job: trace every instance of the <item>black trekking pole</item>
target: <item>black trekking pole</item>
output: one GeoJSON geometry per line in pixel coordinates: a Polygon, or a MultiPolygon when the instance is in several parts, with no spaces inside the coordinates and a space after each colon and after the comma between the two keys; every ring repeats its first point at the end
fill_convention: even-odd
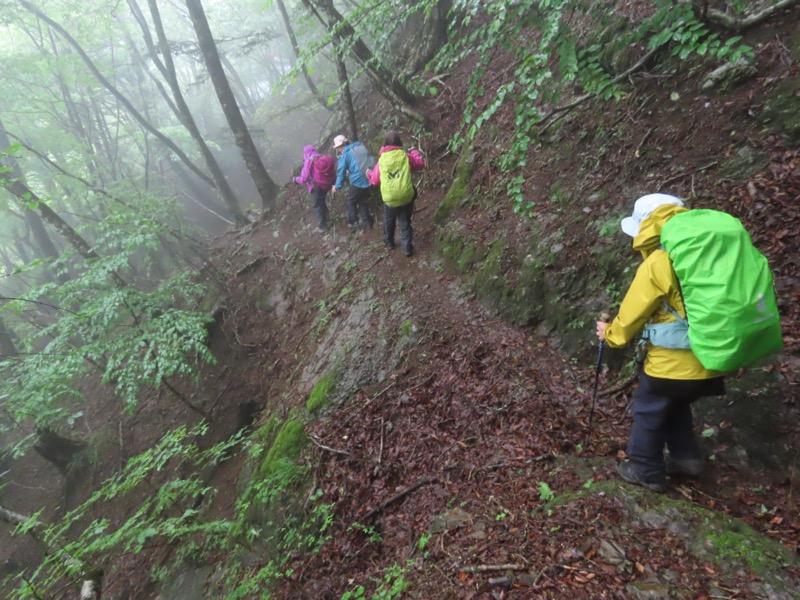
{"type": "MultiPolygon", "coordinates": [[[[601,340],[599,344],[595,373],[595,379],[593,389],[592,401],[588,423],[586,437],[584,443],[585,447],[588,443],[591,432],[594,410],[596,402],[598,390],[599,378],[602,366],[602,361],[605,344],[604,340],[601,340]]],[[[600,320],[606,323],[610,322],[610,316],[607,312],[603,312],[600,317],[600,320]]]]}

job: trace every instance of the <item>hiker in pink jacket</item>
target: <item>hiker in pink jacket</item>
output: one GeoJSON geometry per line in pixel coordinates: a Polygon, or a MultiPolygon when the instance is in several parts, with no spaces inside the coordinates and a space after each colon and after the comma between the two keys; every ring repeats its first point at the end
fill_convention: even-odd
{"type": "Polygon", "coordinates": [[[385,144],[380,150],[377,165],[367,174],[370,184],[380,186],[384,207],[384,244],[389,249],[393,249],[395,245],[394,238],[396,221],[400,222],[400,234],[405,256],[412,256],[414,252],[412,240],[413,231],[411,223],[417,191],[411,180],[411,172],[422,170],[425,166],[425,160],[416,149],[404,150],[398,132],[389,130],[385,138],[385,144]]]}
{"type": "Polygon", "coordinates": [[[319,154],[313,145],[306,145],[303,150],[304,163],[299,177],[293,179],[296,183],[301,185],[305,183],[312,200],[312,207],[318,221],[318,232],[323,234],[327,232],[328,226],[327,224],[329,213],[326,201],[327,194],[333,183],[332,179],[335,175],[335,163],[331,156],[319,154]]]}

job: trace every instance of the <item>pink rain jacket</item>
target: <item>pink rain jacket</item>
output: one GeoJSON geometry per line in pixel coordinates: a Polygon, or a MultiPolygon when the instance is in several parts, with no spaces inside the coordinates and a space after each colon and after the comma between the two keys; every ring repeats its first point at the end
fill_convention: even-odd
{"type": "MultiPolygon", "coordinates": [[[[411,171],[414,172],[419,171],[425,168],[425,163],[424,159],[416,149],[405,152],[408,158],[411,171]]],[[[375,166],[368,174],[369,183],[376,186],[381,184],[379,164],[377,162],[375,166]]],[[[379,152],[378,157],[385,152],[402,149],[400,146],[383,146],[379,152]]]]}
{"type": "Polygon", "coordinates": [[[304,164],[299,177],[297,177],[293,180],[298,184],[306,184],[308,192],[311,193],[315,186],[312,171],[312,166],[313,160],[320,156],[313,145],[305,145],[303,151],[304,164]]]}

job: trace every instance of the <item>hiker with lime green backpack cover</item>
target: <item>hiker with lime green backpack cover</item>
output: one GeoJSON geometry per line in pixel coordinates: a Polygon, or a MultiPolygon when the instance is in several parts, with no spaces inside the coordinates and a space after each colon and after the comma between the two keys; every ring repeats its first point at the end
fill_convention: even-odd
{"type": "Polygon", "coordinates": [[[387,248],[392,250],[395,246],[394,238],[396,222],[400,223],[400,235],[405,256],[412,256],[414,252],[412,237],[413,233],[411,221],[414,207],[413,203],[417,194],[411,178],[411,173],[425,168],[424,159],[416,149],[410,149],[407,153],[403,148],[399,134],[395,131],[388,131],[385,138],[385,144],[380,150],[377,165],[367,174],[371,185],[379,185],[384,206],[384,241],[387,248]]]}
{"type": "Polygon", "coordinates": [[[633,246],[644,258],[621,304],[618,316],[610,323],[596,322],[597,338],[612,347],[623,347],[641,333],[647,352],[631,408],[633,420],[627,448],[628,459],[617,467],[622,479],[658,492],[665,490],[666,474],[697,476],[703,469],[703,460],[693,428],[691,404],[700,397],[723,395],[725,374],[782,350],[782,338],[772,276],[766,258],[753,246],[749,235],[738,220],[723,212],[704,209],[688,210],[679,198],[665,194],[650,194],[637,199],[632,216],[622,219],[622,231],[633,237],[633,246]]]}

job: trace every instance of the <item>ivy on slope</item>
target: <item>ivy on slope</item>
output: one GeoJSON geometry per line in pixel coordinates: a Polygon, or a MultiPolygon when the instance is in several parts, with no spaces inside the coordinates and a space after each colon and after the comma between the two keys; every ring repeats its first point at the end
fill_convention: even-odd
{"type": "MultiPolygon", "coordinates": [[[[624,90],[618,77],[610,68],[608,56],[627,48],[645,47],[650,51],[666,47],[679,62],[696,55],[711,60],[735,60],[752,55],[752,50],[740,43],[740,36],[724,39],[707,27],[690,4],[659,0],[652,3],[652,13],[638,23],[630,22],[623,34],[607,40],[613,22],[622,18],[622,3],[567,0],[501,0],[486,3],[475,0],[457,0],[454,4],[451,31],[457,32],[435,59],[435,71],[442,72],[471,57],[475,60],[469,82],[461,126],[449,143],[452,151],[471,144],[502,107],[514,103],[514,130],[499,165],[507,180],[507,192],[517,213],[529,214],[534,205],[523,196],[524,177],[518,170],[525,167],[528,150],[535,141],[535,129],[544,123],[548,109],[556,107],[573,88],[581,89],[583,93],[606,101],[622,99],[624,90]],[[489,70],[498,68],[492,59],[499,50],[510,53],[514,60],[500,74],[489,70]],[[492,96],[490,86],[497,80],[503,80],[492,96]]],[[[743,11],[743,3],[733,1],[731,9],[743,11]]]]}

